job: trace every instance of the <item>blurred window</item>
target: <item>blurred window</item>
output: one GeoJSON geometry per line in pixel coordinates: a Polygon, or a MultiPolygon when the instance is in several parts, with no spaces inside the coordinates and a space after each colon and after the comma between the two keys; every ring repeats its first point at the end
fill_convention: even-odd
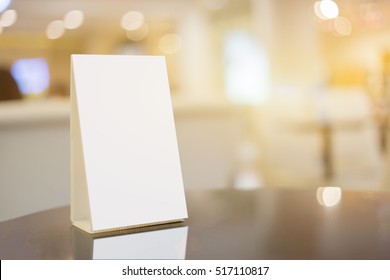
{"type": "Polygon", "coordinates": [[[12,0],[0,0],[0,13],[7,9],[8,6],[10,5],[11,1],[12,0]]]}
{"type": "Polygon", "coordinates": [[[241,31],[232,31],[227,36],[224,42],[224,60],[225,64],[224,73],[224,83],[226,94],[231,101],[238,104],[247,104],[251,105],[263,103],[268,97],[270,93],[269,87],[270,83],[270,78],[268,58],[264,49],[249,32],[241,31]]]}

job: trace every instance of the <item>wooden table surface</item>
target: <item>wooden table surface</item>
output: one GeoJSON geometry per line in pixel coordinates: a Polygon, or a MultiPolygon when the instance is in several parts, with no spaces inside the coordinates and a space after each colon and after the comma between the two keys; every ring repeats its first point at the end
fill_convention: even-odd
{"type": "MultiPolygon", "coordinates": [[[[187,190],[186,195],[189,217],[180,227],[186,228],[182,256],[188,259],[299,259],[390,259],[390,192],[382,192],[343,191],[341,199],[336,205],[329,207],[321,205],[317,188],[300,190],[263,188],[249,191],[231,189],[217,190],[187,190]]],[[[95,239],[88,235],[82,234],[71,225],[69,206],[24,216],[0,223],[0,259],[65,259],[94,258],[95,239]]],[[[126,243],[121,248],[125,253],[133,250],[133,258],[147,258],[149,252],[151,258],[160,258],[157,251],[163,248],[150,245],[142,255],[137,255],[130,243],[126,243]]],[[[157,239],[148,244],[167,244],[163,250],[177,249],[175,241],[166,234],[149,235],[157,239]]],[[[162,232],[167,229],[152,228],[113,237],[105,237],[119,240],[125,236],[138,238],[145,234],[162,232]]]]}

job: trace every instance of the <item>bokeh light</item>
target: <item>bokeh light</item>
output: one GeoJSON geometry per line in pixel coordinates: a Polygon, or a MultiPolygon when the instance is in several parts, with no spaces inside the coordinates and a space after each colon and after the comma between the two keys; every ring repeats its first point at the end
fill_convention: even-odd
{"type": "Polygon", "coordinates": [[[48,24],[46,31],[46,34],[49,39],[57,39],[61,37],[64,33],[65,31],[64,22],[60,20],[55,20],[48,24]]]}
{"type": "Polygon", "coordinates": [[[352,26],[351,23],[347,18],[343,17],[337,17],[333,22],[333,26],[335,31],[337,35],[343,36],[347,36],[351,34],[352,30],[352,26]]]}
{"type": "Polygon", "coordinates": [[[164,35],[159,41],[159,49],[165,54],[172,54],[176,53],[180,50],[182,45],[182,41],[179,35],[172,33],[171,33],[164,35]]]}
{"type": "Polygon", "coordinates": [[[123,15],[121,19],[121,27],[126,30],[135,30],[141,27],[144,23],[144,16],[141,12],[137,11],[130,11],[123,15]]]}
{"type": "Polygon", "coordinates": [[[17,12],[14,10],[6,10],[1,16],[0,21],[0,25],[4,27],[8,27],[13,25],[16,22],[17,18],[17,12]]]}
{"type": "Polygon", "coordinates": [[[321,187],[317,189],[317,199],[320,205],[322,205],[326,207],[331,207],[337,205],[341,200],[342,195],[341,188],[339,187],[332,186],[329,186],[325,187],[321,187]]]}
{"type": "Polygon", "coordinates": [[[315,2],[314,7],[315,14],[321,19],[325,19],[324,20],[337,18],[339,14],[339,9],[337,3],[331,0],[321,0],[323,1],[319,1],[315,2]]]}
{"type": "Polygon", "coordinates": [[[72,10],[67,13],[64,18],[64,27],[67,29],[74,29],[79,28],[82,24],[84,20],[84,14],[82,11],[78,10],[72,10]]]}

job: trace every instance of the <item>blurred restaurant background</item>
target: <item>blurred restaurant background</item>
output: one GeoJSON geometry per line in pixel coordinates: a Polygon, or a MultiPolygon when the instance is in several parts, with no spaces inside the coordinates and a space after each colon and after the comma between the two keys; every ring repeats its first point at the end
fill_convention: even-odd
{"type": "Polygon", "coordinates": [[[69,128],[70,54],[162,55],[166,58],[185,188],[223,188],[252,189],[265,187],[296,189],[330,186],[355,190],[390,190],[387,180],[390,173],[389,111],[390,103],[390,2],[385,0],[303,0],[297,1],[277,0],[0,0],[0,220],[69,203],[70,167],[69,128]]]}

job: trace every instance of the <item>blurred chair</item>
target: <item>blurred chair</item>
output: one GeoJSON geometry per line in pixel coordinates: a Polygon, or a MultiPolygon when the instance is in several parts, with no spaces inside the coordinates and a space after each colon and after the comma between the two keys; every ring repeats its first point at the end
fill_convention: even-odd
{"type": "Polygon", "coordinates": [[[316,186],[326,184],[334,184],[346,188],[374,189],[380,186],[382,178],[382,158],[380,146],[379,131],[372,117],[368,97],[364,92],[354,89],[330,89],[314,98],[303,95],[276,96],[266,104],[260,117],[260,136],[263,146],[263,157],[266,183],[271,186],[294,187],[316,186]]]}
{"type": "Polygon", "coordinates": [[[11,101],[0,104],[0,221],[10,219],[31,213],[65,205],[70,203],[69,184],[70,165],[69,157],[70,151],[69,142],[69,102],[41,102],[11,101]]]}
{"type": "Polygon", "coordinates": [[[321,137],[318,131],[316,123],[309,100],[305,95],[296,94],[288,95],[275,96],[263,107],[257,118],[259,123],[258,126],[259,137],[262,148],[262,158],[265,181],[267,186],[294,188],[309,187],[315,187],[323,181],[323,166],[321,149],[322,141],[321,137]]]}
{"type": "Polygon", "coordinates": [[[388,128],[386,132],[386,147],[384,163],[384,179],[382,185],[382,189],[387,190],[385,191],[390,191],[390,129],[388,128]]]}
{"type": "Polygon", "coordinates": [[[14,79],[9,71],[4,69],[0,69],[0,101],[13,100],[21,99],[22,95],[18,88],[16,81],[14,79]]]}
{"type": "Polygon", "coordinates": [[[233,187],[234,178],[237,170],[237,154],[242,136],[241,125],[238,115],[233,106],[226,105],[195,105],[191,106],[183,105],[176,105],[174,108],[177,137],[180,154],[183,176],[184,185],[188,188],[220,188],[233,187]]]}
{"type": "Polygon", "coordinates": [[[354,188],[371,189],[380,187],[383,175],[380,134],[379,128],[373,118],[369,99],[366,93],[360,89],[350,88],[343,88],[339,89],[329,89],[324,96],[323,101],[323,108],[326,113],[325,120],[328,123],[330,131],[331,146],[330,155],[332,170],[332,182],[337,185],[347,188],[354,188]]]}

